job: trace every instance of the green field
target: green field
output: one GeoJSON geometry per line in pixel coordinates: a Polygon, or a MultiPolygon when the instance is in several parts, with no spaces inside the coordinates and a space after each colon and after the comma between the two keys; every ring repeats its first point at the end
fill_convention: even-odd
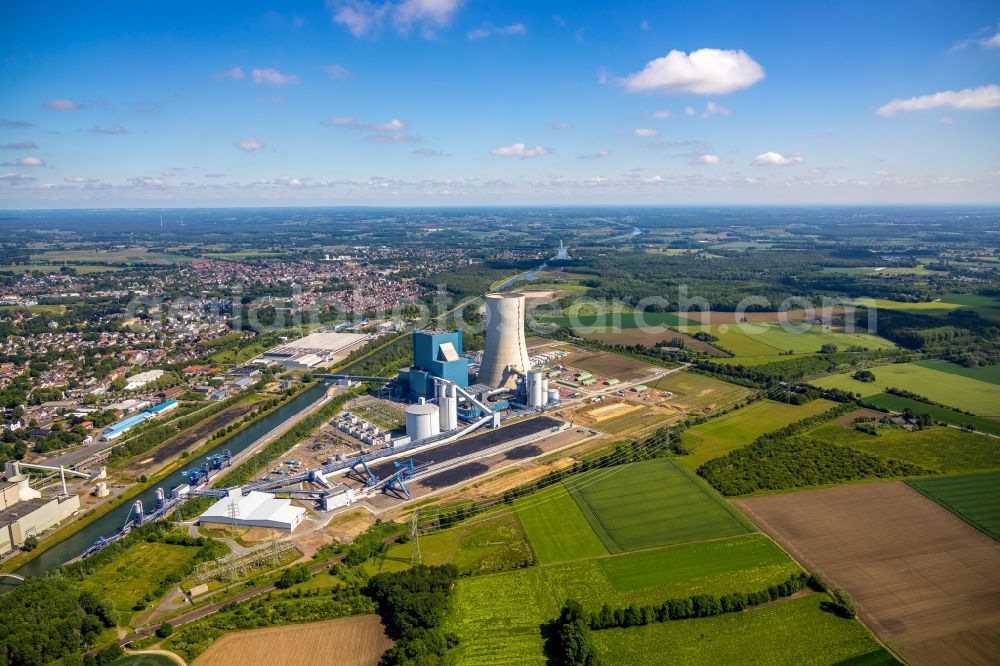
{"type": "Polygon", "coordinates": [[[458,581],[444,628],[458,635],[461,643],[449,654],[456,664],[544,664],[542,626],[557,616],[566,598],[578,599],[587,610],[597,612],[605,602],[612,607],[661,604],[667,598],[703,594],[721,595],[736,591],[752,591],[780,583],[800,569],[763,535],[748,535],[732,539],[684,545],[581,561],[522,569],[493,575],[466,577],[458,581]],[[650,565],[666,567],[661,571],[642,571],[650,565]]]}
{"type": "Polygon", "coordinates": [[[1000,297],[975,294],[953,294],[942,296],[941,301],[945,303],[958,305],[966,309],[970,309],[976,311],[982,317],[995,320],[1000,319],[1000,297]]]}
{"type": "MultiPolygon", "coordinates": [[[[710,333],[718,338],[715,345],[739,357],[772,357],[783,352],[797,354],[818,353],[824,344],[835,344],[841,352],[854,346],[869,349],[890,349],[896,347],[893,343],[878,336],[865,333],[847,333],[831,330],[822,325],[812,325],[803,331],[785,330],[778,324],[757,323],[743,326],[730,324],[714,325],[708,327],[710,333]]],[[[704,329],[704,327],[678,327],[678,330],[692,334],[704,329]]]]}
{"type": "Polygon", "coordinates": [[[878,651],[880,647],[860,622],[843,619],[820,608],[825,595],[814,594],[746,612],[706,618],[657,623],[625,629],[607,629],[591,633],[601,661],[605,665],[626,664],[633,666],[669,664],[701,664],[714,666],[720,664],[830,664],[878,651]],[[669,654],[669,663],[663,656],[669,654]]]}
{"type": "Polygon", "coordinates": [[[924,495],[951,511],[970,524],[996,540],[1000,540],[1000,472],[993,473],[931,479],[910,480],[907,483],[924,495]]]}
{"type": "Polygon", "coordinates": [[[580,509],[563,484],[555,485],[516,501],[513,508],[522,524],[538,561],[543,564],[596,557],[607,555],[608,551],[592,529],[580,509]]]}
{"type": "MultiPolygon", "coordinates": [[[[452,563],[464,574],[473,574],[526,566],[533,562],[531,550],[520,522],[511,510],[505,507],[469,519],[456,526],[421,536],[419,542],[423,563],[434,565],[452,563]]],[[[413,546],[412,542],[391,545],[386,555],[369,562],[364,566],[372,573],[402,570],[410,566],[413,546]]]]}
{"type": "Polygon", "coordinates": [[[748,444],[761,435],[789,424],[826,411],[834,407],[834,403],[820,398],[804,405],[798,406],[766,400],[757,402],[685,431],[682,436],[682,444],[693,453],[680,459],[688,469],[695,470],[704,463],[748,444]]]}
{"type": "Polygon", "coordinates": [[[73,262],[85,263],[148,264],[169,265],[193,262],[196,258],[185,255],[153,252],[148,252],[145,248],[133,247],[107,251],[94,249],[90,250],[47,251],[31,256],[31,260],[46,263],[73,262]]]}
{"type": "Polygon", "coordinates": [[[744,534],[754,530],[749,521],[675,459],[655,459],[608,469],[599,469],[579,475],[565,482],[584,515],[610,553],[744,534]]]}
{"type": "Polygon", "coordinates": [[[941,301],[921,302],[903,302],[884,299],[854,299],[853,304],[858,308],[869,307],[906,312],[922,315],[937,316],[943,316],[961,307],[956,304],[941,301]]]}
{"type": "Polygon", "coordinates": [[[897,427],[880,428],[878,437],[857,430],[852,426],[829,423],[807,432],[809,437],[836,445],[846,446],[884,458],[891,458],[941,472],[958,472],[1000,468],[1000,439],[945,427],[930,427],[923,430],[908,431],[897,427]]]}
{"type": "Polygon", "coordinates": [[[925,362],[884,365],[870,369],[877,379],[873,382],[863,382],[853,379],[850,372],[830,376],[811,382],[817,386],[824,388],[835,388],[869,397],[883,392],[890,387],[907,390],[939,403],[984,416],[1000,416],[1000,385],[974,379],[952,371],[950,367],[932,364],[929,368],[925,362]]]}
{"type": "Polygon", "coordinates": [[[870,403],[884,409],[901,412],[908,408],[918,414],[928,414],[936,421],[958,426],[971,426],[978,431],[1000,436],[1000,422],[984,417],[969,415],[955,410],[889,393],[880,393],[866,398],[866,402],[870,403]]]}
{"type": "Polygon", "coordinates": [[[81,586],[109,599],[122,614],[123,620],[127,620],[132,611],[132,607],[148,592],[158,588],[163,576],[176,570],[179,565],[196,554],[198,548],[163,543],[142,541],[135,544],[118,554],[109,562],[99,567],[86,577],[81,586]]]}
{"type": "Polygon", "coordinates": [[[971,368],[955,364],[939,359],[931,359],[914,363],[919,366],[984,382],[1000,385],[1000,365],[988,366],[982,366],[971,368]]]}
{"type": "Polygon", "coordinates": [[[562,327],[571,328],[575,325],[582,328],[603,330],[634,329],[646,326],[658,328],[689,325],[694,322],[675,313],[665,312],[625,312],[613,314],[603,314],[581,313],[574,317],[566,316],[543,316],[538,318],[540,322],[555,324],[562,327]]]}
{"type": "MultiPolygon", "coordinates": [[[[5,272],[10,272],[16,274],[22,274],[30,272],[54,273],[60,271],[65,265],[47,264],[6,264],[0,266],[0,273],[5,272]]],[[[91,265],[72,265],[72,267],[77,274],[81,275],[93,273],[120,271],[122,267],[91,265]]]]}
{"type": "Polygon", "coordinates": [[[676,402],[683,404],[688,411],[698,411],[713,404],[718,408],[732,403],[749,394],[749,389],[704,375],[690,372],[681,371],[670,373],[662,377],[653,387],[658,390],[674,392],[676,402]]]}
{"type": "Polygon", "coordinates": [[[774,542],[762,535],[754,534],[740,537],[639,551],[620,556],[603,558],[598,563],[616,590],[625,591],[654,587],[713,576],[729,572],[767,568],[773,565],[792,565],[790,573],[796,569],[788,557],[774,542]]]}

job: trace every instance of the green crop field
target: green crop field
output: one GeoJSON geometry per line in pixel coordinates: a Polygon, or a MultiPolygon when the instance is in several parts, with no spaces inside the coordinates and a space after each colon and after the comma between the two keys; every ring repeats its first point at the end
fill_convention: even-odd
{"type": "Polygon", "coordinates": [[[109,251],[101,250],[82,250],[48,251],[32,255],[30,260],[50,263],[69,262],[81,262],[137,264],[135,263],[167,265],[193,262],[196,258],[186,255],[149,252],[144,248],[134,247],[109,251]]]}
{"type": "MultiPolygon", "coordinates": [[[[708,332],[720,339],[715,344],[739,357],[772,357],[783,352],[790,352],[794,354],[818,353],[824,344],[834,344],[841,350],[856,347],[871,349],[888,349],[896,347],[893,343],[878,336],[865,333],[846,333],[829,329],[821,325],[812,325],[802,331],[786,330],[778,324],[755,323],[743,326],[730,324],[711,325],[708,332]]],[[[703,327],[678,327],[678,330],[693,334],[703,327]]]]}
{"type": "Polygon", "coordinates": [[[542,626],[556,617],[566,598],[579,600],[588,611],[598,611],[604,603],[614,607],[661,604],[668,598],[702,594],[720,595],[738,591],[749,592],[780,583],[800,569],[764,536],[750,535],[722,541],[713,541],[559,564],[521,569],[497,574],[462,578],[457,583],[444,628],[458,635],[461,642],[450,655],[456,664],[544,664],[542,626]],[[642,568],[652,564],[666,566],[664,571],[648,572],[645,579],[635,578],[642,568]]]}
{"type": "Polygon", "coordinates": [[[903,302],[884,299],[867,299],[855,299],[853,303],[857,308],[872,307],[879,309],[893,310],[931,316],[944,316],[962,306],[957,304],[944,302],[940,300],[928,302],[903,302]]]}
{"type": "Polygon", "coordinates": [[[663,655],[669,655],[670,664],[830,664],[878,651],[880,647],[860,622],[843,619],[820,608],[825,595],[814,594],[746,612],[707,618],[666,622],[625,629],[607,629],[591,633],[603,664],[658,665],[665,662],[663,655]]]}
{"type": "Polygon", "coordinates": [[[902,412],[908,408],[918,414],[929,414],[934,420],[958,426],[972,426],[975,430],[1000,436],[1000,422],[979,416],[970,415],[951,409],[888,393],[880,393],[866,398],[866,402],[870,403],[879,407],[897,412],[902,412]]]}
{"type": "Polygon", "coordinates": [[[1000,385],[978,380],[947,370],[937,365],[931,367],[918,363],[901,363],[870,368],[877,379],[873,382],[863,382],[853,379],[850,372],[830,376],[811,382],[821,388],[836,388],[868,397],[883,392],[890,387],[908,390],[936,402],[984,416],[1000,416],[1000,385]]]}
{"type": "Polygon", "coordinates": [[[977,312],[982,317],[995,320],[1000,319],[1000,297],[977,294],[953,294],[942,296],[941,301],[945,303],[958,305],[966,309],[970,309],[977,312]]]}
{"type": "Polygon", "coordinates": [[[917,361],[915,365],[939,371],[962,376],[968,378],[995,384],[1000,384],[1000,365],[988,366],[982,366],[971,368],[951,363],[938,359],[930,359],[932,360],[917,361]]]}
{"type": "Polygon", "coordinates": [[[596,314],[583,312],[573,317],[569,316],[547,316],[539,317],[539,321],[569,328],[576,326],[591,329],[635,329],[643,326],[658,327],[668,327],[689,325],[693,322],[674,313],[666,312],[632,312],[596,314]]]}
{"type": "Polygon", "coordinates": [[[907,483],[919,492],[951,511],[970,524],[996,540],[1000,540],[1000,472],[992,473],[930,479],[909,480],[907,483]]]}
{"type": "Polygon", "coordinates": [[[736,510],[721,498],[706,484],[673,459],[656,459],[608,469],[600,469],[582,474],[565,482],[589,522],[610,553],[743,534],[753,531],[751,524],[736,510]]]}
{"type": "Polygon", "coordinates": [[[562,484],[557,484],[542,491],[517,500],[513,507],[524,528],[538,561],[543,564],[596,557],[607,555],[608,551],[590,526],[576,502],[562,484]]]}
{"type": "Polygon", "coordinates": [[[828,423],[809,431],[808,435],[812,438],[837,445],[851,447],[884,458],[889,458],[944,472],[958,472],[1000,468],[1000,439],[977,433],[971,433],[945,427],[932,427],[921,430],[908,431],[895,427],[882,427],[877,437],[837,423],[828,423]]]}
{"type": "Polygon", "coordinates": [[[680,459],[690,470],[695,470],[703,463],[746,445],[761,435],[789,424],[826,411],[834,407],[834,403],[821,398],[799,406],[775,402],[768,400],[755,402],[745,407],[685,431],[682,436],[682,444],[693,453],[680,459]]]}
{"type": "MultiPolygon", "coordinates": [[[[456,526],[421,536],[419,542],[423,563],[434,565],[453,563],[463,574],[474,574],[524,566],[533,563],[531,549],[519,520],[509,508],[504,507],[472,518],[456,526]]],[[[392,544],[384,557],[379,557],[365,565],[370,573],[397,571],[410,567],[413,544],[392,544]]]]}
{"type": "Polygon", "coordinates": [[[653,387],[658,390],[674,392],[676,402],[681,403],[690,411],[696,411],[710,405],[721,407],[732,403],[749,394],[750,390],[741,386],[696,373],[680,371],[670,373],[662,377],[653,387]]]}
{"type": "Polygon", "coordinates": [[[623,591],[654,587],[736,571],[760,569],[765,569],[774,565],[790,565],[783,568],[790,574],[798,568],[774,542],[762,535],[753,534],[740,537],[667,547],[658,549],[639,551],[620,556],[603,558],[598,563],[616,590],[623,591]]]}

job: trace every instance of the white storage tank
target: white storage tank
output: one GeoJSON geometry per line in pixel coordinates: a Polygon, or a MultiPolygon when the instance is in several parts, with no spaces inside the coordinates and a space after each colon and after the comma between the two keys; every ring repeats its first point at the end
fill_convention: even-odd
{"type": "Polygon", "coordinates": [[[406,432],[412,441],[424,439],[440,433],[440,419],[438,406],[428,402],[421,402],[406,407],[406,432]]]}
{"type": "Polygon", "coordinates": [[[558,389],[549,389],[547,392],[548,404],[553,404],[559,401],[560,398],[558,389]]]}
{"type": "Polygon", "coordinates": [[[456,429],[458,425],[457,408],[458,400],[456,387],[450,384],[443,387],[439,399],[439,413],[440,427],[441,431],[448,431],[456,429]]]}
{"type": "Polygon", "coordinates": [[[544,400],[542,389],[542,380],[543,376],[541,372],[534,371],[527,374],[527,378],[528,406],[537,408],[543,406],[544,400]]]}

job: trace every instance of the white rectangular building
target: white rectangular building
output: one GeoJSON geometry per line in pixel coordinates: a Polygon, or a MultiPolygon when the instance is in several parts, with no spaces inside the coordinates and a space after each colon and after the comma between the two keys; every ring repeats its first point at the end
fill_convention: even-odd
{"type": "Polygon", "coordinates": [[[231,488],[226,496],[220,499],[201,515],[198,521],[202,524],[211,524],[230,525],[240,527],[264,527],[292,532],[303,520],[306,512],[304,508],[293,506],[290,499],[279,499],[267,493],[253,491],[244,496],[240,488],[231,488]]]}

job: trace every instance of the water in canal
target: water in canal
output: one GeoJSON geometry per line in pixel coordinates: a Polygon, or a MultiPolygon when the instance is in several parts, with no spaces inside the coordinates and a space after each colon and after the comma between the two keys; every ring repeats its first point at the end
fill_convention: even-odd
{"type": "MultiPolygon", "coordinates": [[[[159,483],[127,501],[65,540],[42,553],[14,572],[21,576],[37,575],[49,569],[60,565],[78,556],[101,536],[108,537],[117,532],[127,519],[134,501],[141,498],[144,506],[150,509],[155,506],[155,489],[160,486],[169,494],[170,489],[187,482],[181,472],[201,460],[192,458],[188,464],[168,476],[159,483]]],[[[329,384],[321,382],[293,398],[223,443],[208,451],[205,455],[213,455],[229,448],[234,455],[243,450],[284,421],[305,409],[325,395],[329,384]]],[[[6,580],[0,583],[0,590],[5,589],[6,580]]]]}

